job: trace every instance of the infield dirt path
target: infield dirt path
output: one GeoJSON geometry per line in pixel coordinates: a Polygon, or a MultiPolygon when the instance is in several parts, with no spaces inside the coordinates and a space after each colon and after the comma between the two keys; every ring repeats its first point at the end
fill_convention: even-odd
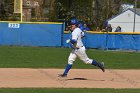
{"type": "Polygon", "coordinates": [[[38,87],[52,88],[140,88],[140,70],[116,70],[108,69],[104,74],[101,70],[97,69],[71,69],[71,70],[67,78],[58,78],[57,75],[63,72],[63,69],[39,69],[21,68],[0,68],[0,88],[34,88],[38,87]]]}

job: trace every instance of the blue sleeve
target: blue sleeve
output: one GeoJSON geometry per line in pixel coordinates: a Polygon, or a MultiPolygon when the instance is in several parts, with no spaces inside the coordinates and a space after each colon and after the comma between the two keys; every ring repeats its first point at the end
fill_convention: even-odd
{"type": "Polygon", "coordinates": [[[70,42],[73,44],[77,43],[77,40],[73,39],[70,39],[70,42]]]}

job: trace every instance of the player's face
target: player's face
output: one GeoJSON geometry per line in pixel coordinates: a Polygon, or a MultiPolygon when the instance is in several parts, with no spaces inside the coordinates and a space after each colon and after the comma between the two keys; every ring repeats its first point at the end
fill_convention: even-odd
{"type": "Polygon", "coordinates": [[[71,25],[71,30],[73,31],[76,27],[76,25],[71,25]]]}

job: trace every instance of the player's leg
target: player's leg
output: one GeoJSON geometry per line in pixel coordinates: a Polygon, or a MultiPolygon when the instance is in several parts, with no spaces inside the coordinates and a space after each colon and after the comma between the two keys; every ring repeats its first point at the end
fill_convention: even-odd
{"type": "Polygon", "coordinates": [[[105,71],[104,67],[104,63],[102,61],[101,63],[96,61],[97,60],[95,60],[88,58],[88,57],[85,51],[85,47],[83,47],[79,49],[76,53],[76,54],[79,58],[81,60],[85,63],[87,64],[91,64],[98,67],[104,72],[105,71]]]}
{"type": "Polygon", "coordinates": [[[62,74],[58,76],[65,77],[66,77],[68,73],[72,66],[72,65],[76,58],[77,57],[74,50],[70,53],[68,60],[68,64],[67,64],[63,74],[62,74]]]}
{"type": "Polygon", "coordinates": [[[92,65],[99,67],[103,72],[105,72],[104,63],[105,62],[97,62],[96,60],[92,60],[92,65]]]}

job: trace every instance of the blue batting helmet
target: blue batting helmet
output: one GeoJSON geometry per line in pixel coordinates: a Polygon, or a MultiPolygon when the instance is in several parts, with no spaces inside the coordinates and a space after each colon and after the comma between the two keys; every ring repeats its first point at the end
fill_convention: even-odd
{"type": "Polygon", "coordinates": [[[73,25],[79,26],[77,25],[79,25],[79,21],[76,19],[72,19],[70,24],[73,25]]]}

